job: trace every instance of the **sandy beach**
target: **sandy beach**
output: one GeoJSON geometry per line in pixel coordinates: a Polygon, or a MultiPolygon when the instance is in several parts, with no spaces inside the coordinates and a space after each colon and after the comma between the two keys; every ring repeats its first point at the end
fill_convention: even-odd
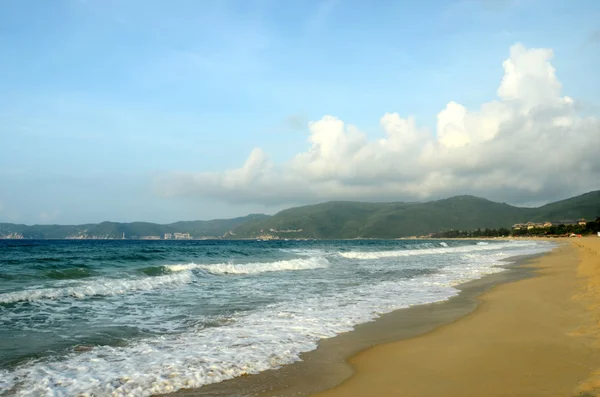
{"type": "Polygon", "coordinates": [[[497,286],[479,297],[480,303],[476,310],[454,322],[417,337],[376,346],[354,356],[348,361],[356,373],[336,388],[314,395],[319,397],[390,396],[594,396],[600,395],[600,250],[600,238],[591,237],[566,240],[559,248],[527,265],[535,268],[536,277],[497,286]]]}

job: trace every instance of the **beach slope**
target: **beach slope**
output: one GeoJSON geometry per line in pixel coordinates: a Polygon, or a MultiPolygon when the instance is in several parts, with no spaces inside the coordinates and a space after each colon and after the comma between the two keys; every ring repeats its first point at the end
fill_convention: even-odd
{"type": "Polygon", "coordinates": [[[337,387],[316,395],[320,397],[387,396],[462,396],[524,396],[600,396],[600,351],[598,347],[600,311],[600,238],[579,238],[565,243],[548,255],[535,260],[529,265],[536,268],[537,277],[497,286],[480,297],[481,303],[475,311],[455,322],[418,337],[376,346],[357,355],[349,361],[357,373],[337,387]]]}

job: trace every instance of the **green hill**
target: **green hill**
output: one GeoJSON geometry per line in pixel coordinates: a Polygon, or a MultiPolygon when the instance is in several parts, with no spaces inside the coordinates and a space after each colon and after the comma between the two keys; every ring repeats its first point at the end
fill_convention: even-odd
{"type": "Polygon", "coordinates": [[[249,221],[261,219],[269,216],[262,214],[253,214],[248,216],[229,219],[221,219],[206,221],[196,221],[178,222],[166,225],[144,222],[121,223],[117,222],[104,222],[97,224],[75,225],[36,225],[32,226],[6,223],[0,223],[0,238],[16,234],[28,239],[54,239],[77,238],[119,239],[124,237],[128,239],[149,236],[158,236],[162,238],[165,233],[189,233],[193,238],[210,237],[221,237],[240,225],[249,221]]]}
{"type": "Polygon", "coordinates": [[[181,221],[166,225],[165,226],[170,228],[174,231],[185,233],[189,233],[195,237],[222,236],[243,224],[248,222],[257,221],[269,217],[268,215],[262,214],[251,214],[246,216],[229,219],[220,219],[204,221],[181,221]]]}
{"type": "Polygon", "coordinates": [[[471,196],[458,196],[446,199],[421,203],[385,203],[333,202],[293,208],[282,211],[271,217],[244,224],[234,230],[237,237],[253,238],[268,235],[284,238],[391,238],[421,235],[449,230],[474,230],[478,228],[494,228],[509,227],[516,223],[522,223],[530,221],[552,221],[581,218],[594,219],[600,214],[600,192],[592,192],[587,194],[536,208],[522,208],[471,196]]]}
{"type": "Polygon", "coordinates": [[[593,191],[579,196],[556,202],[547,204],[541,207],[535,209],[535,213],[530,220],[533,221],[571,220],[575,220],[583,217],[589,220],[593,220],[600,215],[600,191],[593,191]]]}
{"type": "Polygon", "coordinates": [[[583,218],[593,220],[600,215],[600,190],[535,208],[521,208],[472,196],[461,196],[421,203],[415,202],[374,203],[337,201],[286,209],[274,215],[254,214],[239,218],[204,221],[186,221],[163,225],[145,222],[122,223],[112,222],[82,225],[36,225],[32,226],[0,223],[0,238],[15,234],[28,238],[64,238],[81,236],[89,238],[123,238],[140,238],[144,236],[162,236],[166,233],[189,233],[193,237],[257,238],[261,237],[338,239],[357,238],[392,238],[413,236],[452,230],[494,229],[511,226],[516,223],[568,220],[583,218]]]}
{"type": "Polygon", "coordinates": [[[114,222],[102,222],[101,224],[95,225],[87,230],[86,233],[89,236],[95,236],[101,238],[121,238],[124,236],[127,238],[132,238],[146,236],[162,236],[166,233],[171,233],[173,232],[168,226],[145,222],[120,223],[114,222]]]}
{"type": "Polygon", "coordinates": [[[0,238],[13,234],[19,234],[28,239],[60,239],[83,232],[88,229],[94,226],[93,224],[79,225],[37,225],[31,226],[20,224],[0,223],[0,238]]]}

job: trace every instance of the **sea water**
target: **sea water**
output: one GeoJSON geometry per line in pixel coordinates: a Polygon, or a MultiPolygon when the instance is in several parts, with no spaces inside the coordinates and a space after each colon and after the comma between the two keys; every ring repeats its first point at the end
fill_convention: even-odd
{"type": "Polygon", "coordinates": [[[376,319],[379,315],[410,306],[445,300],[457,294],[456,285],[504,270],[497,266],[508,257],[545,252],[554,245],[539,241],[408,240],[296,241],[49,241],[0,240],[0,396],[145,396],[201,386],[246,374],[253,374],[297,361],[302,353],[315,349],[319,341],[352,330],[355,325],[376,319]]]}

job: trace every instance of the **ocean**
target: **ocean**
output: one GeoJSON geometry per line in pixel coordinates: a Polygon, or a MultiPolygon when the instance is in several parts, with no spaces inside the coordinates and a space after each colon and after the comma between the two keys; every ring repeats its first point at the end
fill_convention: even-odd
{"type": "Polygon", "coordinates": [[[297,361],[302,353],[316,349],[319,340],[352,330],[355,325],[375,320],[379,315],[410,306],[445,300],[458,294],[458,284],[504,270],[499,265],[508,257],[540,253],[550,250],[554,245],[544,241],[466,240],[238,241],[152,241],[102,240],[62,241],[0,240],[0,396],[146,396],[206,385],[246,374],[253,374],[297,361]]]}

